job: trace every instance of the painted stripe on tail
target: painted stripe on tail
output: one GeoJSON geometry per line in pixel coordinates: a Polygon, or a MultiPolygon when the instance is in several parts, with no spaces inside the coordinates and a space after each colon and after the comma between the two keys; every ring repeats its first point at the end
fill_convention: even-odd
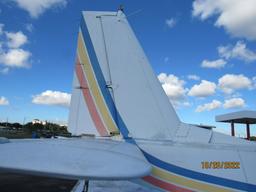
{"type": "Polygon", "coordinates": [[[78,46],[78,52],[80,60],[81,64],[82,63],[86,76],[87,80],[88,78],[89,87],[91,91],[97,107],[108,130],[113,133],[114,132],[119,132],[119,131],[115,123],[115,122],[110,114],[107,106],[104,99],[103,98],[102,93],[97,82],[99,80],[95,77],[94,73],[94,69],[93,71],[92,65],[90,61],[90,57],[88,57],[87,52],[87,48],[84,42],[84,38],[83,38],[81,33],[79,33],[78,46]]]}
{"type": "Polygon", "coordinates": [[[107,136],[108,134],[108,133],[99,115],[94,102],[86,81],[83,71],[82,66],[78,60],[77,59],[76,70],[77,78],[78,78],[80,86],[81,86],[81,90],[83,94],[84,98],[90,113],[92,119],[97,129],[97,130],[101,136],[107,136]]]}
{"type": "MultiPolygon", "coordinates": [[[[124,138],[128,138],[129,132],[116,107],[109,91],[106,87],[106,82],[97,59],[95,51],[90,37],[89,32],[84,19],[82,19],[81,22],[81,30],[79,36],[83,41],[83,42],[86,46],[87,52],[89,57],[91,61],[90,63],[92,68],[92,72],[93,70],[98,83],[99,88],[101,91],[104,100],[110,114],[109,114],[112,118],[112,119],[116,121],[116,125],[118,125],[117,130],[121,132],[124,138]],[[117,119],[113,118],[115,117],[114,109],[117,113],[117,119]]],[[[131,140],[128,140],[132,143],[135,143],[131,140]]]]}

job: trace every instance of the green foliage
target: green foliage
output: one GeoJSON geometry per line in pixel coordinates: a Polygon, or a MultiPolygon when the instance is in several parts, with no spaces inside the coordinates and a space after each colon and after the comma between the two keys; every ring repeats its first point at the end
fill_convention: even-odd
{"type": "Polygon", "coordinates": [[[251,136],[250,139],[250,141],[256,141],[256,137],[255,136],[251,136]]]}
{"type": "Polygon", "coordinates": [[[0,126],[4,127],[17,129],[22,128],[22,125],[19,123],[12,123],[6,122],[2,122],[1,121],[0,126]]]}
{"type": "Polygon", "coordinates": [[[33,132],[37,132],[37,133],[42,135],[46,134],[50,135],[49,134],[54,136],[55,135],[59,135],[68,134],[67,127],[65,126],[61,126],[57,124],[53,123],[46,123],[45,125],[37,123],[34,124],[30,122],[24,125],[24,129],[32,133],[33,132]]]}
{"type": "Polygon", "coordinates": [[[0,123],[0,127],[1,126],[6,128],[4,132],[2,131],[0,134],[0,136],[4,134],[7,135],[8,138],[15,138],[16,136],[19,138],[25,135],[25,138],[31,138],[33,133],[40,137],[45,137],[49,138],[53,136],[64,136],[68,137],[72,135],[67,131],[67,126],[61,126],[57,124],[53,123],[46,123],[45,125],[38,123],[34,123],[30,122],[22,126],[21,124],[17,123],[12,123],[2,122],[4,123],[0,123]]]}

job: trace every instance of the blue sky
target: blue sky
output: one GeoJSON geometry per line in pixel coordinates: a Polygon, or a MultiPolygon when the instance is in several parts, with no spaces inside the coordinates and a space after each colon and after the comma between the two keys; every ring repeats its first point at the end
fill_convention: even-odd
{"type": "MultiPolygon", "coordinates": [[[[237,0],[224,4],[222,0],[196,0],[192,1],[170,0],[164,0],[154,3],[149,1],[79,0],[74,1],[68,0],[16,0],[8,1],[0,1],[0,121],[4,121],[8,118],[12,122],[17,121],[21,123],[36,118],[53,121],[66,122],[68,117],[68,102],[70,98],[78,30],[82,10],[105,10],[115,11],[120,4],[125,5],[125,12],[131,25],[147,55],[153,68],[171,101],[175,106],[181,119],[186,122],[207,124],[219,126],[218,131],[230,133],[227,125],[214,122],[215,115],[245,109],[255,110],[256,106],[255,94],[256,74],[256,6],[254,0],[243,1],[237,0]]],[[[244,127],[236,129],[239,135],[244,135],[244,127]]]]}

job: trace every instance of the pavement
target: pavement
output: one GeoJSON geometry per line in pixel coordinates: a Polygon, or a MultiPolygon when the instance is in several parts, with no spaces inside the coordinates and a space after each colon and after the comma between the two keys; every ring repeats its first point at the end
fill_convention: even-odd
{"type": "Polygon", "coordinates": [[[3,192],[55,192],[70,192],[77,181],[61,179],[50,178],[44,177],[35,176],[20,174],[15,173],[1,172],[0,175],[0,191],[3,192]]]}
{"type": "MultiPolygon", "coordinates": [[[[69,192],[73,189],[77,182],[76,180],[70,180],[51,178],[21,174],[5,172],[0,172],[0,192],[69,192]]],[[[159,192],[158,190],[144,187],[140,185],[127,181],[90,181],[89,188],[89,192],[159,192]]]]}

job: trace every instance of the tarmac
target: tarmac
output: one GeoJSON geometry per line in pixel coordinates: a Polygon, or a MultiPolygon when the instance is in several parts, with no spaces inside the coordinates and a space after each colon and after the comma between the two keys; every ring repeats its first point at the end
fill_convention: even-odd
{"type": "MultiPolygon", "coordinates": [[[[51,178],[21,174],[5,172],[0,172],[0,192],[69,192],[73,189],[77,182],[76,180],[70,180],[51,178]]],[[[89,192],[159,192],[158,190],[144,187],[135,183],[127,181],[90,181],[89,188],[89,192]]]]}
{"type": "Polygon", "coordinates": [[[55,192],[70,192],[76,183],[77,181],[61,179],[50,178],[44,177],[34,176],[21,174],[4,172],[0,172],[0,191],[3,192],[55,192]]]}

